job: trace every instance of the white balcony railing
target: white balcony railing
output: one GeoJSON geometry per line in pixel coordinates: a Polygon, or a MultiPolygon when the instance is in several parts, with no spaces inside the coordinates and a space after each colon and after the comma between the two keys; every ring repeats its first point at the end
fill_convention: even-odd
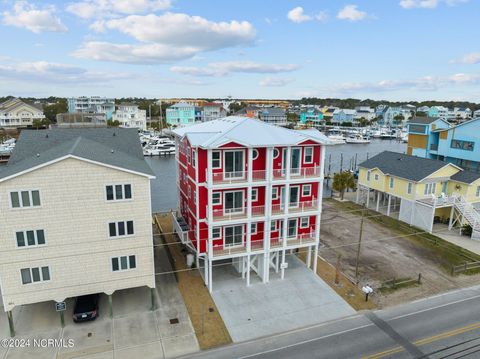
{"type": "MultiPolygon", "coordinates": [[[[224,184],[239,183],[248,181],[249,177],[248,171],[235,171],[231,172],[216,172],[212,173],[212,180],[214,184],[224,184]]],[[[315,167],[299,168],[292,168],[290,171],[290,177],[291,179],[319,177],[321,175],[319,166],[313,166],[315,167]]],[[[267,170],[254,170],[252,173],[252,181],[256,182],[267,181],[267,170]]],[[[272,180],[282,180],[286,179],[287,173],[286,169],[272,169],[272,180]]],[[[206,178],[208,178],[208,173],[206,173],[206,178]]]]}

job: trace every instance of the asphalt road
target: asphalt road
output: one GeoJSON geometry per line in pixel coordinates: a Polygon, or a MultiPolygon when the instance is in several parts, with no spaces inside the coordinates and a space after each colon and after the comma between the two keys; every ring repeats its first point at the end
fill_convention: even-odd
{"type": "Polygon", "coordinates": [[[273,336],[235,344],[207,351],[200,352],[187,357],[208,359],[225,358],[252,358],[261,359],[272,358],[276,359],[287,358],[326,358],[330,359],[361,358],[480,358],[480,285],[413,302],[385,310],[363,313],[332,322],[288,332],[273,336]]]}

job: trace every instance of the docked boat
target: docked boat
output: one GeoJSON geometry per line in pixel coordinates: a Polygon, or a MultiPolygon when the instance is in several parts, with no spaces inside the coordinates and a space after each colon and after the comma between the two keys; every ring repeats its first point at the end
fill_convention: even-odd
{"type": "Polygon", "coordinates": [[[345,141],[349,144],[367,144],[371,142],[369,138],[367,137],[362,136],[361,134],[357,134],[357,135],[347,137],[345,141]]]}
{"type": "Polygon", "coordinates": [[[170,155],[174,155],[176,151],[175,149],[175,145],[163,144],[151,144],[153,145],[148,145],[143,148],[143,152],[144,156],[153,156],[170,155]]]}

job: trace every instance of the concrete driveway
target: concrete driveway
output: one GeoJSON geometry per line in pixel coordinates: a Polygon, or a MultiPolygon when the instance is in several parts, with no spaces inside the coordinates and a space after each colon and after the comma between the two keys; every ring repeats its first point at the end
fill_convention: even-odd
{"type": "Polygon", "coordinates": [[[252,274],[252,285],[248,287],[231,265],[219,266],[213,271],[213,298],[220,313],[234,342],[239,342],[324,322],[357,313],[319,277],[310,270],[294,255],[287,255],[288,267],[285,272],[285,277],[282,281],[279,275],[271,270],[269,283],[263,284],[256,275],[252,274]]]}
{"type": "MultiPolygon", "coordinates": [[[[73,305],[73,299],[67,300],[67,310],[65,314],[65,328],[61,328],[59,314],[55,312],[54,302],[47,302],[17,307],[13,312],[17,339],[23,338],[28,339],[38,338],[73,339],[75,345],[71,348],[42,348],[0,349],[0,358],[30,358],[34,359],[53,358],[89,358],[93,359],[114,358],[119,359],[136,357],[141,358],[171,358],[198,350],[198,346],[194,332],[184,306],[183,302],[165,303],[159,295],[157,299],[157,309],[151,312],[150,290],[146,288],[135,288],[116,292],[113,296],[113,320],[109,318],[107,296],[103,294],[100,299],[99,310],[100,316],[94,321],[82,323],[74,323],[72,319],[73,305]],[[170,319],[178,318],[178,324],[171,324],[170,319]]],[[[1,338],[9,338],[8,321],[2,307],[0,314],[0,322],[1,338]]]]}

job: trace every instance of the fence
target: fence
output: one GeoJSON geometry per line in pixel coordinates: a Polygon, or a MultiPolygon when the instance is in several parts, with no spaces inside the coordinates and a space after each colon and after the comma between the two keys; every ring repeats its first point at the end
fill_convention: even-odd
{"type": "Polygon", "coordinates": [[[380,288],[378,289],[395,289],[399,287],[407,287],[414,284],[421,284],[422,277],[422,273],[419,273],[417,278],[399,278],[401,279],[394,278],[386,281],[382,283],[380,288]]]}
{"type": "Polygon", "coordinates": [[[452,276],[457,274],[465,272],[468,270],[475,269],[479,269],[480,267],[480,261],[477,261],[473,262],[464,262],[466,263],[460,265],[456,265],[452,266],[452,268],[451,272],[452,276]]]}

